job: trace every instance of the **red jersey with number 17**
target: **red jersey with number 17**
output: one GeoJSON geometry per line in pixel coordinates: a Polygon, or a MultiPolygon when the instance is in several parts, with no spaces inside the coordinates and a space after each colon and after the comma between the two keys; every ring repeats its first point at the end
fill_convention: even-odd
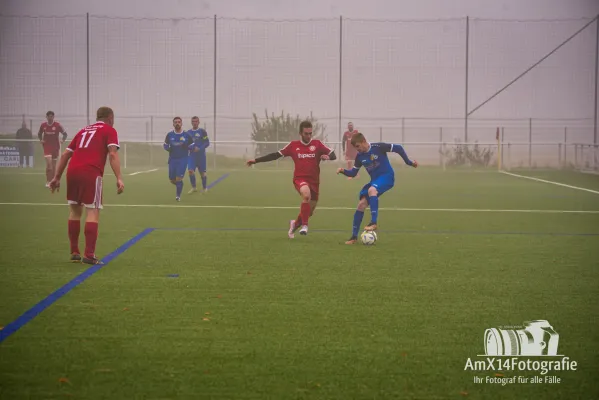
{"type": "Polygon", "coordinates": [[[106,160],[108,153],[108,146],[114,145],[120,148],[117,131],[114,128],[101,121],[95,123],[84,128],[77,133],[69,145],[67,149],[73,153],[69,163],[67,172],[87,172],[101,176],[103,176],[106,160]]]}
{"type": "Polygon", "coordinates": [[[313,183],[319,183],[320,167],[319,167],[322,155],[329,155],[333,150],[325,145],[319,140],[314,139],[307,144],[299,140],[292,141],[278,152],[283,156],[291,157],[295,164],[293,179],[302,178],[313,183]]]}

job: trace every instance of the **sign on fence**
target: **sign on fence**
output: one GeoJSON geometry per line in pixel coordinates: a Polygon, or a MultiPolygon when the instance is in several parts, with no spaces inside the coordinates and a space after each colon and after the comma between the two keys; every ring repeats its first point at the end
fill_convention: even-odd
{"type": "Polygon", "coordinates": [[[19,167],[19,148],[12,146],[0,146],[0,167],[19,167]]]}

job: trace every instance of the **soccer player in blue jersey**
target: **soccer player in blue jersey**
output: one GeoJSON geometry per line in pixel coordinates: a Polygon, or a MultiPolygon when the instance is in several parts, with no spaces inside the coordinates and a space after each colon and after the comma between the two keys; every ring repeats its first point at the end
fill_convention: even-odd
{"type": "Polygon", "coordinates": [[[186,132],[193,139],[193,145],[190,149],[188,163],[188,167],[189,177],[192,188],[188,193],[190,194],[197,191],[196,182],[195,169],[197,168],[201,176],[203,192],[207,192],[206,161],[206,148],[209,147],[210,143],[206,130],[199,127],[200,122],[199,117],[195,116],[191,118],[192,129],[186,132]]]}
{"type": "Polygon", "coordinates": [[[341,168],[337,169],[337,173],[350,177],[355,177],[360,169],[363,165],[371,178],[370,182],[363,186],[359,194],[359,202],[354,216],[352,236],[345,244],[352,244],[356,243],[365,208],[370,205],[371,217],[371,221],[364,229],[368,231],[373,231],[377,229],[377,225],[379,202],[379,197],[393,187],[395,180],[393,167],[391,165],[387,153],[392,152],[399,154],[407,165],[417,168],[418,164],[415,160],[409,159],[402,145],[385,143],[368,143],[366,139],[362,133],[355,133],[351,139],[351,145],[355,147],[358,152],[354,163],[354,167],[350,170],[341,168]]]}
{"type": "Polygon", "coordinates": [[[169,152],[169,157],[168,161],[169,169],[169,179],[176,187],[176,201],[180,201],[180,199],[183,187],[183,180],[188,162],[188,154],[190,146],[194,143],[192,139],[187,133],[182,130],[182,119],[176,116],[173,120],[173,125],[174,129],[167,134],[163,146],[164,149],[169,152]]]}

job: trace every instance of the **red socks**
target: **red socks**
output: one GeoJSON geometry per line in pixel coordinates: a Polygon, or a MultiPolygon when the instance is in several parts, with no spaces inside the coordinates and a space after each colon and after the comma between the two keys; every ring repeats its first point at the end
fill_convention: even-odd
{"type": "Polygon", "coordinates": [[[310,204],[308,203],[301,203],[300,212],[301,225],[308,225],[308,222],[310,214],[310,204]]]}
{"type": "Polygon", "coordinates": [[[85,257],[88,258],[95,258],[95,251],[96,243],[98,235],[98,222],[85,222],[85,242],[86,240],[85,257]]]}
{"type": "Polygon", "coordinates": [[[68,220],[68,234],[70,241],[71,254],[80,254],[78,243],[80,231],[80,220],[68,220]]]}

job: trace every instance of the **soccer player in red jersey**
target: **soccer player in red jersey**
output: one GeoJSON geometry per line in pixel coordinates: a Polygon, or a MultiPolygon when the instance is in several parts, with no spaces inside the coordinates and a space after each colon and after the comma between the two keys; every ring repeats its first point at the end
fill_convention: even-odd
{"type": "MultiPolygon", "coordinates": [[[[353,122],[348,122],[348,130],[344,133],[342,141],[342,147],[345,154],[345,159],[347,163],[347,168],[348,170],[352,168],[357,155],[357,151],[351,143],[352,136],[359,132],[356,130],[354,130],[353,122]]],[[[352,177],[348,177],[348,179],[353,179],[352,177]]],[[[360,176],[356,175],[356,178],[360,176]]]]}
{"type": "Polygon", "coordinates": [[[257,163],[273,161],[283,157],[290,157],[294,162],[293,184],[300,195],[302,199],[300,209],[300,213],[296,220],[291,220],[288,234],[289,238],[294,238],[294,233],[300,225],[300,235],[307,235],[309,217],[313,215],[315,209],[318,201],[319,193],[320,160],[335,160],[336,156],[333,149],[329,148],[319,140],[312,139],[313,127],[311,121],[302,121],[299,128],[300,140],[292,141],[282,149],[276,152],[251,160],[247,161],[247,167],[257,163]]]}
{"type": "Polygon", "coordinates": [[[66,131],[59,122],[54,120],[55,115],[53,111],[47,111],[46,116],[47,122],[43,122],[40,127],[38,133],[38,137],[43,146],[45,161],[46,159],[46,187],[49,187],[49,183],[55,174],[57,160],[59,156],[61,147],[61,143],[65,141],[67,137],[66,131]],[[62,134],[62,138],[58,137],[62,134]]]}
{"type": "Polygon", "coordinates": [[[107,157],[111,167],[117,179],[117,194],[123,193],[124,187],[120,167],[120,161],[117,152],[120,146],[117,131],[113,128],[114,116],[112,109],[105,107],[100,107],[97,111],[97,122],[84,128],[78,132],[62,155],[57,167],[56,174],[49,185],[52,192],[59,189],[61,177],[68,163],[67,176],[67,199],[70,206],[70,213],[68,221],[68,232],[71,250],[71,261],[89,264],[103,264],[95,255],[95,250],[98,233],[99,212],[102,207],[102,180],[107,157]],[[86,245],[83,258],[80,253],[78,243],[82,217],[84,206],[87,210],[84,232],[86,245]]]}

